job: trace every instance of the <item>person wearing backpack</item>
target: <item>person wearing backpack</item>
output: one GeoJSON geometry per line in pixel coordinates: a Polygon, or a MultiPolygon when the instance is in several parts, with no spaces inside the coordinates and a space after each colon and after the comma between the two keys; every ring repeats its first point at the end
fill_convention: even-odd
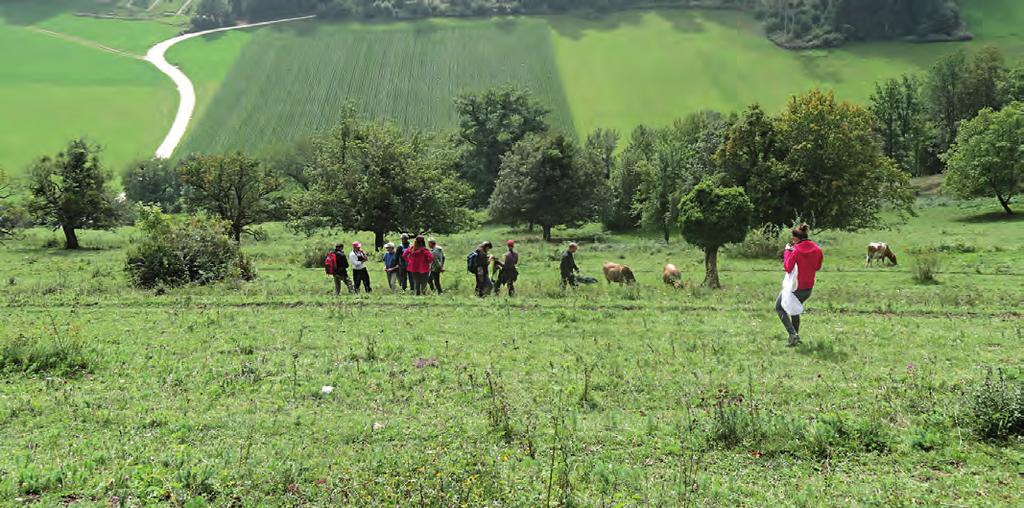
{"type": "Polygon", "coordinates": [[[484,297],[491,291],[492,283],[488,275],[488,269],[491,259],[489,252],[493,246],[488,240],[479,245],[476,249],[467,256],[467,271],[475,275],[476,283],[476,292],[479,297],[484,297]]]}
{"type": "Polygon", "coordinates": [[[515,244],[514,240],[508,240],[507,243],[508,250],[499,262],[496,258],[494,262],[499,271],[494,289],[495,295],[499,294],[502,285],[507,285],[508,289],[508,294],[510,297],[515,295],[515,287],[514,285],[518,278],[518,272],[517,268],[518,260],[518,254],[515,250],[515,244]]]}
{"type": "Polygon", "coordinates": [[[431,265],[434,259],[433,253],[427,248],[424,236],[417,236],[413,246],[405,251],[404,255],[407,265],[407,270],[412,282],[412,289],[417,296],[425,294],[427,289],[427,281],[429,277],[431,265]]]}
{"type": "Polygon", "coordinates": [[[441,295],[442,289],[440,281],[440,275],[444,272],[445,258],[443,250],[437,243],[435,239],[432,238],[428,240],[428,246],[433,256],[433,260],[431,264],[428,282],[430,289],[441,295]]]}
{"type": "Polygon", "coordinates": [[[367,293],[372,292],[368,270],[366,266],[368,259],[368,254],[362,250],[361,242],[353,242],[352,246],[353,250],[349,253],[348,258],[352,268],[353,276],[353,289],[355,293],[359,293],[361,283],[367,293]]]}
{"type": "Polygon", "coordinates": [[[335,250],[327,254],[324,262],[326,274],[333,276],[335,289],[335,296],[340,295],[341,286],[343,282],[351,294],[353,289],[348,274],[349,263],[344,251],[345,245],[340,243],[335,246],[335,250]]]}

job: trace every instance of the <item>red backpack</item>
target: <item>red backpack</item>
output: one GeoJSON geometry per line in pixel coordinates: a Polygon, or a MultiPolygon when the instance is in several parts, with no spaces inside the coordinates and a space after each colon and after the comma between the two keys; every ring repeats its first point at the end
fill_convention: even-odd
{"type": "Polygon", "coordinates": [[[326,257],[324,263],[325,271],[327,275],[332,275],[336,272],[337,268],[337,260],[335,252],[330,252],[326,257]]]}

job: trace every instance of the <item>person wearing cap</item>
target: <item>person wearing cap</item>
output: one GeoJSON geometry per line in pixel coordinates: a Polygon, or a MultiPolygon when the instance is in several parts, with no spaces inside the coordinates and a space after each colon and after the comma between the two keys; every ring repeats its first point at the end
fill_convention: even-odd
{"type": "Polygon", "coordinates": [[[415,238],[415,242],[413,246],[405,251],[403,255],[406,261],[407,269],[411,282],[411,288],[417,296],[425,294],[427,289],[427,282],[430,272],[430,267],[433,261],[433,256],[431,252],[427,247],[424,237],[420,235],[415,238]]]}
{"type": "Polygon", "coordinates": [[[515,242],[511,239],[507,241],[507,251],[501,259],[495,259],[495,266],[499,271],[494,290],[495,295],[499,294],[502,285],[507,285],[508,289],[508,294],[510,297],[515,295],[515,289],[514,285],[518,277],[518,272],[517,268],[518,260],[518,254],[515,250],[515,242]]]}
{"type": "Polygon", "coordinates": [[[476,283],[476,292],[478,296],[482,298],[491,292],[492,284],[491,280],[487,273],[492,257],[489,252],[493,246],[491,242],[485,241],[478,246],[470,256],[469,271],[475,275],[476,283]]]}
{"type": "Polygon", "coordinates": [[[564,289],[567,285],[574,288],[577,287],[576,275],[579,271],[579,267],[575,262],[574,255],[578,248],[577,243],[570,243],[567,249],[562,255],[560,264],[561,286],[564,289]]]}
{"type": "Polygon", "coordinates": [[[403,291],[407,289],[409,280],[408,281],[407,263],[404,256],[405,251],[410,248],[409,235],[404,232],[401,236],[401,243],[396,247],[396,251],[399,261],[399,265],[397,273],[399,282],[403,291]]]}
{"type": "Polygon", "coordinates": [[[428,279],[429,288],[439,294],[443,293],[440,281],[440,277],[444,270],[445,258],[443,250],[437,243],[434,238],[430,238],[427,243],[433,257],[433,260],[430,267],[430,275],[428,279]]]}
{"type": "Polygon", "coordinates": [[[395,250],[395,245],[389,242],[384,245],[386,253],[383,256],[384,269],[389,287],[392,291],[396,291],[399,285],[398,282],[399,257],[395,250]]]}
{"type": "Polygon", "coordinates": [[[348,256],[349,262],[352,268],[353,276],[353,291],[358,294],[360,287],[361,282],[367,293],[373,292],[370,285],[370,280],[366,264],[368,257],[367,253],[363,250],[360,242],[353,242],[351,251],[348,256]]]}

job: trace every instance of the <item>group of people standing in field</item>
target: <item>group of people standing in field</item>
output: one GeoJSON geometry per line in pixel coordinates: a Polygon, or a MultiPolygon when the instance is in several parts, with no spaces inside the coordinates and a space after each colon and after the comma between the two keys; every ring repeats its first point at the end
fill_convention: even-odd
{"type": "MultiPolygon", "coordinates": [[[[423,295],[430,291],[442,293],[441,275],[445,272],[446,261],[444,251],[433,238],[427,240],[421,234],[410,241],[410,235],[402,234],[399,246],[387,242],[382,260],[389,287],[392,291],[410,290],[417,295],[423,295]]],[[[492,255],[493,244],[488,241],[479,244],[467,257],[467,271],[474,275],[476,296],[483,297],[491,293],[499,294],[504,285],[510,297],[516,294],[515,285],[519,276],[519,254],[514,240],[507,240],[507,250],[499,256],[492,255]]],[[[819,246],[809,239],[809,227],[804,224],[791,230],[791,243],[787,245],[782,257],[784,270],[788,275],[797,269],[796,286],[791,292],[802,305],[810,297],[815,283],[816,273],[822,267],[823,253],[819,246]]],[[[370,258],[359,242],[353,242],[351,250],[346,254],[344,244],[338,244],[325,260],[325,267],[328,274],[333,276],[336,296],[340,294],[343,285],[351,292],[372,291],[367,263],[370,258]],[[350,280],[348,273],[350,267],[353,273],[350,280]]],[[[562,288],[578,286],[580,270],[574,259],[579,245],[571,242],[561,256],[559,266],[562,288]]],[[[800,314],[790,315],[783,305],[783,294],[781,292],[774,306],[789,336],[789,347],[800,344],[800,314]]]]}

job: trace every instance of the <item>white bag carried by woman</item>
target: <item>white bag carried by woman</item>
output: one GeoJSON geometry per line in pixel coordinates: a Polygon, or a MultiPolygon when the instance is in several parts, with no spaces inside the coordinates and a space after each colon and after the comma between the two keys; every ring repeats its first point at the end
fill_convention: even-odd
{"type": "Polygon", "coordinates": [[[784,278],[780,294],[781,304],[786,313],[792,316],[801,315],[804,309],[803,305],[799,300],[794,293],[798,288],[797,269],[795,266],[792,271],[787,273],[784,278]]]}

